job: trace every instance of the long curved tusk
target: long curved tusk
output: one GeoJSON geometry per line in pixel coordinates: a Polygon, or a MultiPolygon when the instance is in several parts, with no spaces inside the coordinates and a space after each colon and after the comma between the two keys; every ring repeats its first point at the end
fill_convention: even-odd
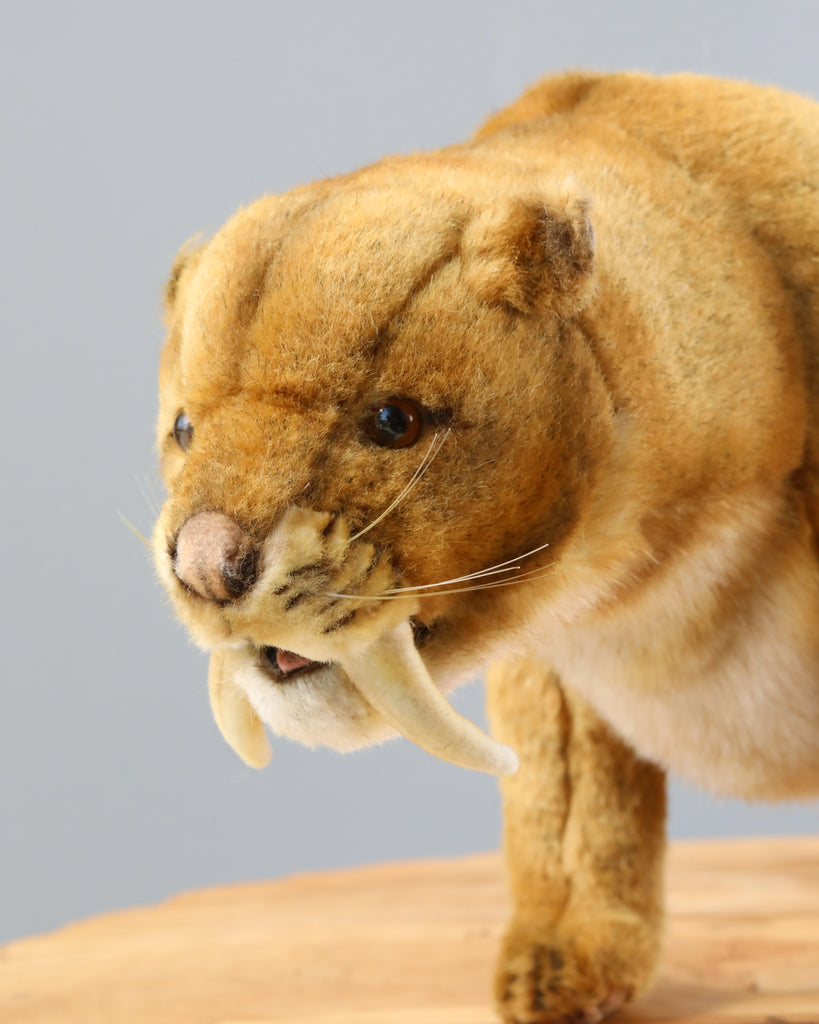
{"type": "Polygon", "coordinates": [[[471,722],[457,714],[432,680],[414,644],[409,621],[405,621],[360,651],[346,652],[338,659],[341,666],[361,693],[384,719],[404,736],[434,755],[463,767],[500,775],[514,774],[518,767],[518,758],[514,751],[492,739],[471,722]]]}
{"type": "Polygon", "coordinates": [[[246,764],[255,768],[262,768],[270,761],[271,748],[263,725],[244,692],[233,682],[235,668],[233,661],[243,653],[231,647],[217,647],[212,652],[209,665],[208,684],[211,707],[217,725],[225,740],[246,764]]]}

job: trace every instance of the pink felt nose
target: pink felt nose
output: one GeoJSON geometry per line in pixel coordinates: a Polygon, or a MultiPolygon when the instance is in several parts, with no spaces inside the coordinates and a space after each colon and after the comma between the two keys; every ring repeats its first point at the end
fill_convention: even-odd
{"type": "Polygon", "coordinates": [[[221,602],[238,599],[252,587],[256,580],[258,552],[250,536],[233,520],[220,512],[210,511],[195,514],[182,525],[177,536],[174,560],[174,570],[177,576],[187,587],[206,599],[221,602]]]}

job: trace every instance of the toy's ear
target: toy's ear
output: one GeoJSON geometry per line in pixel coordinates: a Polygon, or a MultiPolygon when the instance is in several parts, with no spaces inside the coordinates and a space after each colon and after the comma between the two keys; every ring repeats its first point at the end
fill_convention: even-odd
{"type": "Polygon", "coordinates": [[[175,259],[168,279],[165,286],[163,296],[163,304],[166,317],[169,317],[173,310],[176,300],[181,276],[187,268],[192,268],[198,262],[206,245],[201,240],[201,235],[196,235],[185,243],[179,251],[175,259]]]}
{"type": "Polygon", "coordinates": [[[588,201],[576,197],[558,204],[538,195],[507,199],[474,217],[466,227],[462,244],[463,272],[467,285],[484,301],[490,304],[503,304],[522,313],[529,313],[541,306],[550,306],[564,315],[576,311],[582,306],[591,276],[594,254],[594,233],[588,214],[588,201]]]}

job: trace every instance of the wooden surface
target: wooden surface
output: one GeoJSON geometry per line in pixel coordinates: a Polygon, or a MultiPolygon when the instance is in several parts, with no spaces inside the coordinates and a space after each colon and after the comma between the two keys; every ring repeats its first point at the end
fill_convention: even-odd
{"type": "MultiPolygon", "coordinates": [[[[323,1024],[494,1024],[489,992],[494,954],[507,911],[501,867],[496,855],[483,855],[460,860],[399,864],[180,894],[159,906],[128,910],[73,924],[54,933],[19,941],[0,949],[0,1021],[4,1024],[323,1024]]],[[[668,878],[670,916],[663,969],[654,992],[616,1017],[617,1024],[819,1024],[819,838],[679,844],[671,850],[668,878]]]]}

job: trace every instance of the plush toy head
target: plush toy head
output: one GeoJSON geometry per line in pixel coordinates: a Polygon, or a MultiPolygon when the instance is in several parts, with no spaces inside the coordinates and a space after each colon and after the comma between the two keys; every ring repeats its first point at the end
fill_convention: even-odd
{"type": "Polygon", "coordinates": [[[215,715],[226,737],[249,763],[264,763],[268,751],[261,722],[299,740],[350,749],[397,731],[452,761],[494,772],[513,771],[516,758],[453,712],[440,694],[525,628],[524,606],[548,584],[549,566],[584,510],[593,471],[588,452],[605,450],[612,417],[608,399],[572,324],[593,290],[593,235],[585,203],[562,186],[545,193],[521,174],[499,192],[497,177],[473,154],[452,152],[444,159],[435,156],[389,160],[368,170],[260,201],[243,210],[206,244],[180,254],[167,289],[168,339],[162,362],[159,446],[169,497],[156,527],[154,547],[159,574],[196,641],[212,652],[210,686],[215,715]]]}

